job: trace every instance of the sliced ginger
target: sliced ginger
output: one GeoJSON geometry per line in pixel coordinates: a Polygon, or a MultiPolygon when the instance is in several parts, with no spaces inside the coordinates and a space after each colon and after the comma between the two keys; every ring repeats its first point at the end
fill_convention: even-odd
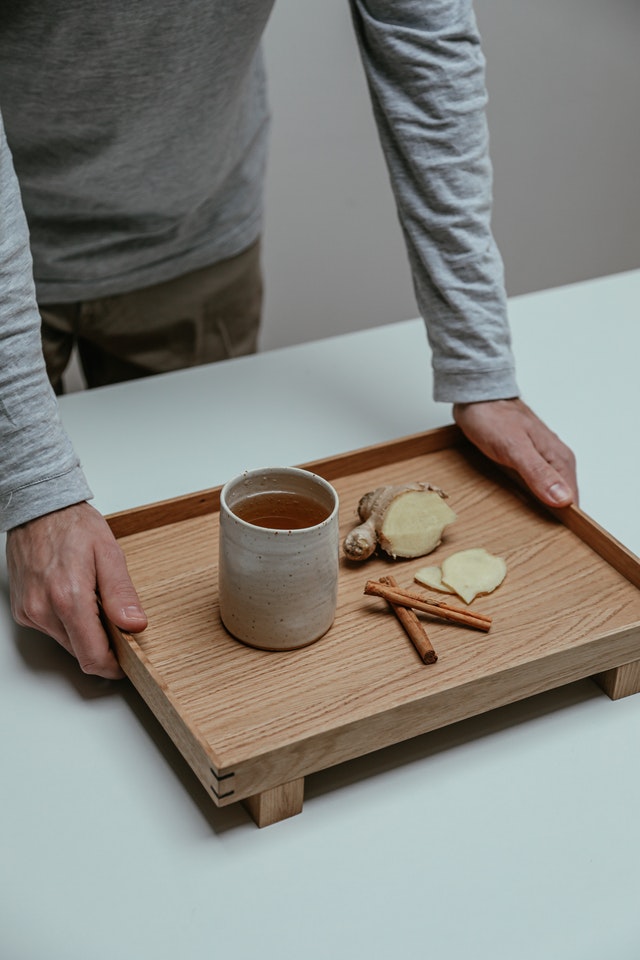
{"type": "Polygon", "coordinates": [[[439,544],[445,527],[456,519],[456,514],[445,502],[446,494],[439,488],[427,483],[420,482],[406,485],[390,485],[379,487],[363,496],[358,504],[358,512],[361,523],[348,534],[343,544],[346,557],[353,560],[364,560],[371,556],[378,545],[392,558],[413,558],[428,554],[439,544]]]}
{"type": "Polygon", "coordinates": [[[492,555],[483,548],[471,548],[451,555],[442,562],[442,581],[452,588],[466,603],[470,603],[477,595],[490,593],[502,583],[506,574],[506,563],[502,558],[492,555]]]}
{"type": "Polygon", "coordinates": [[[415,573],[415,579],[424,585],[437,589],[456,593],[467,603],[471,603],[476,596],[492,593],[503,581],[507,571],[505,560],[493,555],[483,548],[472,548],[454,553],[444,560],[439,573],[434,573],[434,567],[425,567],[415,573]]]}
{"type": "Polygon", "coordinates": [[[421,567],[415,574],[415,580],[423,585],[444,593],[453,594],[456,592],[453,588],[444,583],[442,579],[442,570],[440,566],[434,565],[421,567]]]}

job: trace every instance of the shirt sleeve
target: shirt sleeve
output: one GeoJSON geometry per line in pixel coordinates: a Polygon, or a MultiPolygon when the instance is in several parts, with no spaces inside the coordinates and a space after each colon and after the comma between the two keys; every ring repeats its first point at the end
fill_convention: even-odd
{"type": "Polygon", "coordinates": [[[353,19],[376,120],[408,252],[419,309],[425,321],[432,354],[435,400],[454,402],[470,402],[518,396],[507,311],[503,264],[491,230],[492,180],[486,117],[485,65],[471,0],[351,0],[353,19]]]}
{"type": "Polygon", "coordinates": [[[90,498],[91,493],[70,440],[61,423],[56,399],[48,380],[41,347],[40,318],[36,301],[27,226],[11,156],[0,115],[0,484],[0,529],[6,530],[44,514],[90,498]]]}

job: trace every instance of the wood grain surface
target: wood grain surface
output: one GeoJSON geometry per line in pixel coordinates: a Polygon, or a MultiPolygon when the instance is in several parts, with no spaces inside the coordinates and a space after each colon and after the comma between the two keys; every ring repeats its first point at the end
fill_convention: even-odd
{"type": "MultiPolygon", "coordinates": [[[[135,638],[110,630],[123,668],[219,806],[247,798],[269,823],[268,797],[282,797],[280,788],[312,772],[577,679],[597,675],[610,696],[634,693],[640,680],[640,561],[576,508],[549,513],[477,453],[452,426],[307,465],[331,481],[339,492],[342,536],[354,523],[359,496],[380,484],[425,480],[444,488],[458,516],[429,560],[391,561],[377,556],[359,565],[341,560],[338,612],[333,628],[319,642],[299,651],[271,653],[246,647],[227,634],[219,619],[217,603],[218,490],[206,491],[108,517],[126,554],[130,571],[150,620],[148,628],[135,638]],[[480,546],[506,559],[508,574],[503,584],[490,596],[477,598],[469,608],[494,617],[489,634],[423,617],[437,655],[437,663],[424,665],[386,601],[363,595],[366,580],[392,574],[401,587],[415,589],[414,572],[427,562],[437,564],[453,551],[480,546]],[[623,675],[615,669],[630,663],[623,675]]],[[[294,804],[302,806],[298,786],[294,804]]]]}

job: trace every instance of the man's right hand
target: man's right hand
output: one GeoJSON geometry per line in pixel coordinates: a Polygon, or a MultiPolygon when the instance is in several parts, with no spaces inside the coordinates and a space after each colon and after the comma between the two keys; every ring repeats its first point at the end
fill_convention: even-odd
{"type": "Polygon", "coordinates": [[[10,530],[7,535],[7,552],[12,612],[17,623],[36,629],[52,637],[77,659],[83,672],[111,679],[121,678],[123,673],[117,662],[100,619],[98,596],[107,617],[117,626],[128,632],[136,633],[146,629],[147,619],[129,575],[124,555],[102,515],[87,503],[83,502],[42,516],[10,530]]]}

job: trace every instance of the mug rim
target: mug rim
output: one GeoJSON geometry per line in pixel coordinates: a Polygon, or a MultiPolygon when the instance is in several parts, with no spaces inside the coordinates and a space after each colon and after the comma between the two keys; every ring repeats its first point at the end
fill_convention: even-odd
{"type": "Polygon", "coordinates": [[[339,509],[339,496],[333,485],[321,475],[300,467],[274,466],[246,470],[226,481],[220,491],[220,513],[224,511],[236,522],[244,527],[254,530],[259,529],[271,533],[283,533],[282,528],[257,526],[238,516],[228,502],[229,491],[237,484],[248,479],[270,474],[292,475],[311,480],[332,496],[333,506],[327,517],[315,524],[299,528],[287,528],[287,534],[293,536],[299,536],[327,525],[335,518],[339,509]]]}

